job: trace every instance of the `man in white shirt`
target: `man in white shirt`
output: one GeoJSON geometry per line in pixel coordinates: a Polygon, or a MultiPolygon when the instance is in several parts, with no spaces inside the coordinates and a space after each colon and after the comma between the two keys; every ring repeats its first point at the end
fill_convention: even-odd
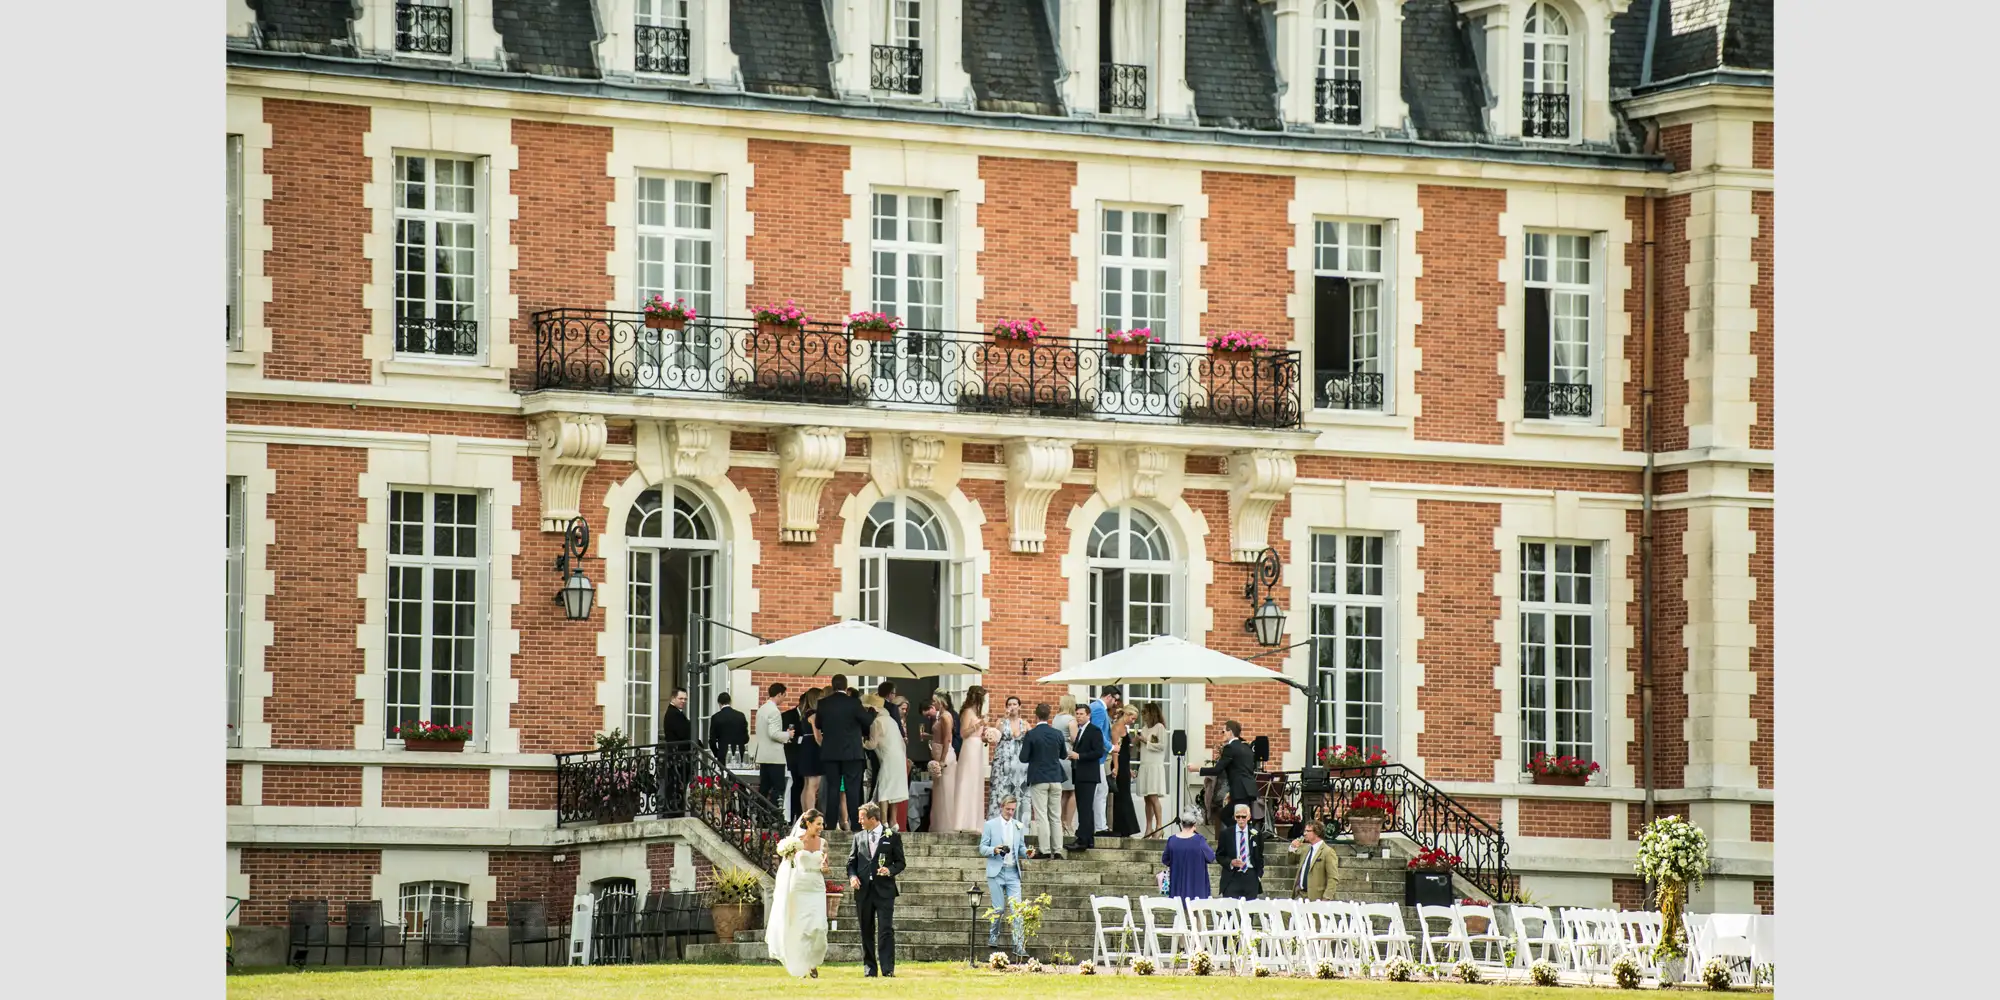
{"type": "Polygon", "coordinates": [[[755,758],[759,766],[759,792],[768,800],[784,808],[787,773],[785,751],[791,737],[782,721],[783,710],[779,699],[787,692],[784,683],[772,683],[769,688],[767,700],[757,710],[753,745],[755,758]]]}

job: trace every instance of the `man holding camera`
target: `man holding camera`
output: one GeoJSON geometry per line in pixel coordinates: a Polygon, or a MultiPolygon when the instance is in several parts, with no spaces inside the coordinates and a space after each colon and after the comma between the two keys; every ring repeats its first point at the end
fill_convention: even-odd
{"type": "MultiPolygon", "coordinates": [[[[989,924],[989,947],[998,947],[999,921],[1007,919],[1008,901],[1021,899],[1020,862],[1026,854],[1024,826],[1015,818],[1018,806],[1017,800],[1011,795],[1002,798],[999,815],[986,821],[981,836],[980,851],[986,858],[986,872],[991,907],[999,913],[989,924]]],[[[1014,957],[1025,959],[1023,922],[1018,917],[1010,924],[1014,957]]]]}

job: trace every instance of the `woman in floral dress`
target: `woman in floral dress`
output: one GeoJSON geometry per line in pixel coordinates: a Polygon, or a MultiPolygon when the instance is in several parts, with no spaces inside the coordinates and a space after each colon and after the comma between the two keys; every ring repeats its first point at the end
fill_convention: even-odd
{"type": "Polygon", "coordinates": [[[997,724],[999,737],[993,753],[990,798],[988,818],[999,817],[1002,802],[1010,796],[1017,801],[1017,819],[1025,823],[1030,821],[1025,806],[1029,801],[1026,782],[1027,765],[1020,760],[1020,741],[1028,729],[1026,720],[1022,717],[1020,698],[1010,695],[1005,701],[1005,715],[997,724]]]}

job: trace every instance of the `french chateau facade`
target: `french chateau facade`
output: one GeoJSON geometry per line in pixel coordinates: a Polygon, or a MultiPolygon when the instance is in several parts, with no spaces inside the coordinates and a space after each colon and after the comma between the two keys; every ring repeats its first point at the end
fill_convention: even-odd
{"type": "Polygon", "coordinates": [[[1278,684],[1148,691],[1204,761],[1230,718],[1271,741],[1272,767],[1294,770],[1326,743],[1379,746],[1504,831],[1521,887],[1546,904],[1638,904],[1632,844],[1650,808],[1689,816],[1712,837],[1718,866],[1695,910],[1773,910],[1773,119],[1769,0],[228,0],[228,870],[242,925],[283,925],[289,897],[382,901],[392,915],[439,894],[471,899],[476,924],[499,927],[512,899],[566,901],[581,886],[629,878],[637,891],[699,884],[727,849],[689,824],[664,834],[555,823],[555,759],[615,727],[647,744],[675,687],[704,720],[723,690],[748,714],[771,679],[707,666],[715,654],[856,617],[978,659],[994,695],[1055,701],[1037,678],[1154,635],[1172,634],[1281,669],[1319,697],[1278,684]],[[1246,581],[1267,546],[1279,556],[1285,649],[1268,651],[1246,632],[1246,581]],[[594,611],[571,621],[554,598],[566,525],[587,522],[594,611]],[[393,733],[410,718],[471,725],[465,753],[413,754],[393,733]],[[1603,769],[1584,788],[1536,785],[1523,766],[1536,751],[1593,758],[1603,769]],[[654,294],[697,309],[684,329],[649,328],[638,310],[654,294]],[[841,328],[855,311],[897,315],[907,328],[877,343],[841,328]],[[1270,350],[1218,355],[1204,339],[1229,330],[1267,336],[1270,350]],[[1045,331],[1029,346],[994,340],[995,324],[1035,318],[1045,331]],[[817,322],[772,329],[751,314],[790,301],[817,322]],[[1157,338],[1139,354],[1116,353],[1106,334],[1145,327],[1157,338]]]}

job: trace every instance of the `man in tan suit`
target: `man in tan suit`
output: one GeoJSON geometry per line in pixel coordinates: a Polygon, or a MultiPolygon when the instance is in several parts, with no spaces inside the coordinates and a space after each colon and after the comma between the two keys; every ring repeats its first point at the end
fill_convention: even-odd
{"type": "Polygon", "coordinates": [[[1289,853],[1299,857],[1299,870],[1293,889],[1294,898],[1310,900],[1335,900],[1338,886],[1338,864],[1333,845],[1324,841],[1322,824],[1316,820],[1305,824],[1302,838],[1294,841],[1288,846],[1289,853]]]}

